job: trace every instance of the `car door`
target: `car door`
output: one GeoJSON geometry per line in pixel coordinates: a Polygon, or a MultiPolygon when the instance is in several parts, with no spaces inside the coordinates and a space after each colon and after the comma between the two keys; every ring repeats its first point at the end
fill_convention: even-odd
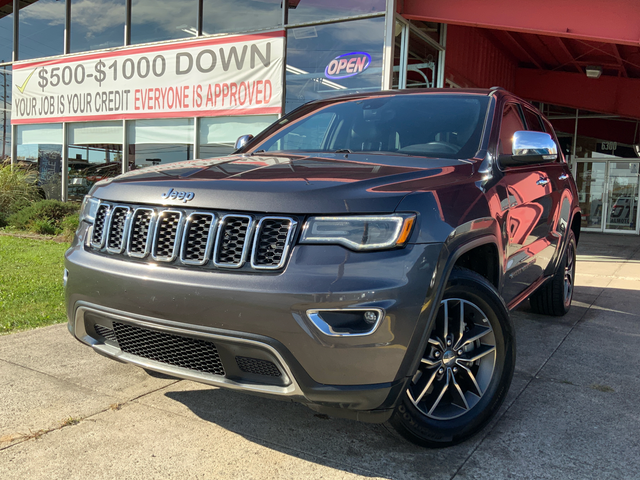
{"type": "MultiPolygon", "coordinates": [[[[554,196],[555,178],[557,178],[554,168],[544,164],[532,164],[505,168],[503,180],[508,194],[509,206],[505,222],[506,231],[508,239],[506,256],[505,279],[503,295],[508,304],[516,303],[528,288],[544,276],[544,272],[552,258],[558,243],[558,237],[552,233],[559,199],[554,196]]],[[[512,155],[512,135],[517,131],[527,129],[523,107],[520,103],[513,101],[504,105],[498,149],[499,155],[512,155]]],[[[537,124],[532,122],[530,129],[539,131],[543,128],[536,114],[537,124]]]]}

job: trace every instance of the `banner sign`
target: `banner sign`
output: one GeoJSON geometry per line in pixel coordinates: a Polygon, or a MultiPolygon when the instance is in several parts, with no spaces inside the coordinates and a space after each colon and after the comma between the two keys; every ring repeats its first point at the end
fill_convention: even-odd
{"type": "Polygon", "coordinates": [[[128,119],[139,119],[256,114],[281,114],[282,100],[284,31],[259,34],[203,39],[159,45],[130,48],[49,60],[41,62],[19,63],[13,65],[13,91],[12,124],[128,119]]]}

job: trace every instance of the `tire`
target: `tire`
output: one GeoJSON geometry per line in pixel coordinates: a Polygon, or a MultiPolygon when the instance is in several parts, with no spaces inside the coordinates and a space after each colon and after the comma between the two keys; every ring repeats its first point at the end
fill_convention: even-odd
{"type": "Polygon", "coordinates": [[[570,309],[573,295],[575,278],[576,258],[576,241],[574,232],[569,230],[566,247],[563,256],[553,277],[536,291],[530,298],[530,304],[533,311],[540,314],[552,316],[564,316],[570,309]]]}
{"type": "Polygon", "coordinates": [[[489,422],[504,400],[510,386],[515,365],[515,345],[514,328],[506,306],[496,290],[485,278],[467,269],[455,268],[451,274],[442,299],[427,346],[419,365],[390,420],[387,424],[409,441],[418,445],[433,448],[447,447],[462,442],[478,432],[489,422]]]}

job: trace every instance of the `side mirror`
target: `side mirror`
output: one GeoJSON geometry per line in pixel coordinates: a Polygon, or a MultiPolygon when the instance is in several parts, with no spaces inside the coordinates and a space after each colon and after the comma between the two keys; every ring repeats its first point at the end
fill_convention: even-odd
{"type": "Polygon", "coordinates": [[[236,141],[235,145],[235,149],[238,150],[245,146],[250,141],[254,138],[254,136],[250,134],[246,135],[243,135],[239,137],[236,141]]]}
{"type": "Polygon", "coordinates": [[[499,160],[501,167],[507,167],[520,166],[532,164],[552,162],[558,159],[557,145],[549,134],[543,132],[527,131],[518,131],[514,133],[512,147],[513,155],[500,155],[499,160]]]}

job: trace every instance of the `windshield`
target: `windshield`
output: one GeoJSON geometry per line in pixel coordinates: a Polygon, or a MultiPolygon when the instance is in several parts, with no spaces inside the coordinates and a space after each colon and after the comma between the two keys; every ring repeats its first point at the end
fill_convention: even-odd
{"type": "Polygon", "coordinates": [[[472,158],[478,149],[489,98],[485,96],[450,94],[426,94],[376,97],[332,103],[320,108],[313,104],[307,109],[303,107],[279,122],[280,130],[265,132],[266,140],[257,145],[253,144],[254,152],[305,152],[372,153],[451,158],[472,158]]]}

